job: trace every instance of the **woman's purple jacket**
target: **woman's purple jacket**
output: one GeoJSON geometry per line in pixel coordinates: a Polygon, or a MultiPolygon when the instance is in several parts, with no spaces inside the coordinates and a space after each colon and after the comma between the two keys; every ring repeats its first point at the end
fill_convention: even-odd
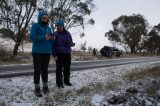
{"type": "Polygon", "coordinates": [[[57,31],[53,33],[53,35],[55,38],[55,39],[52,45],[52,55],[55,56],[58,54],[70,54],[71,52],[71,47],[72,39],[71,34],[67,31],[64,32],[64,33],[57,31]]]}

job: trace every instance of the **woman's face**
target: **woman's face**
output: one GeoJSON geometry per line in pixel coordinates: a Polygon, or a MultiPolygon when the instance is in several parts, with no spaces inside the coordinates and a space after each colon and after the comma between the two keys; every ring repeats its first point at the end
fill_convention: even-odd
{"type": "Polygon", "coordinates": [[[64,26],[59,26],[58,25],[57,30],[63,32],[64,30],[64,26]]]}
{"type": "Polygon", "coordinates": [[[41,18],[41,22],[48,23],[49,19],[48,16],[42,16],[41,18]]]}

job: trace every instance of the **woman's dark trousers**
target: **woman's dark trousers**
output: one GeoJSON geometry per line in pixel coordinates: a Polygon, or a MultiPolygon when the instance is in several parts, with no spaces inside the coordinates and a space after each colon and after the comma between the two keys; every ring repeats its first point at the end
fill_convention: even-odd
{"type": "Polygon", "coordinates": [[[40,76],[41,76],[43,84],[46,83],[47,85],[48,81],[48,67],[50,59],[50,54],[44,53],[34,53],[32,54],[33,58],[34,72],[34,84],[37,85],[40,83],[40,76]]]}
{"type": "Polygon", "coordinates": [[[63,80],[65,84],[66,83],[70,82],[70,72],[71,58],[71,54],[59,54],[57,55],[58,59],[56,62],[56,82],[57,86],[63,86],[63,80]]]}

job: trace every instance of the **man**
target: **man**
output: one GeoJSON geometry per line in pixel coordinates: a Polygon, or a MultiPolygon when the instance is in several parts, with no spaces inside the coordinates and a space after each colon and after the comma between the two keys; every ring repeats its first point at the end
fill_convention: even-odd
{"type": "Polygon", "coordinates": [[[93,52],[94,57],[96,54],[96,49],[94,47],[93,52]]]}

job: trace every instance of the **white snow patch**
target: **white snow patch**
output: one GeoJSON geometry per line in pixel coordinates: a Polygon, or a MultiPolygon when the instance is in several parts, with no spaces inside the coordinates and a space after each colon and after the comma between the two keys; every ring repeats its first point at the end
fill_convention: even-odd
{"type": "Polygon", "coordinates": [[[152,106],[153,105],[151,101],[145,100],[145,106],[152,106]]]}
{"type": "Polygon", "coordinates": [[[158,103],[157,106],[160,106],[160,103],[158,103]]]}
{"type": "Polygon", "coordinates": [[[35,104],[31,103],[18,103],[14,102],[8,105],[11,106],[33,106],[35,104]]]}
{"type": "Polygon", "coordinates": [[[157,92],[159,97],[160,97],[160,90],[157,92]]]}
{"type": "Polygon", "coordinates": [[[92,99],[91,102],[93,106],[101,106],[101,104],[104,100],[105,96],[102,96],[98,94],[95,94],[92,99]]]}

